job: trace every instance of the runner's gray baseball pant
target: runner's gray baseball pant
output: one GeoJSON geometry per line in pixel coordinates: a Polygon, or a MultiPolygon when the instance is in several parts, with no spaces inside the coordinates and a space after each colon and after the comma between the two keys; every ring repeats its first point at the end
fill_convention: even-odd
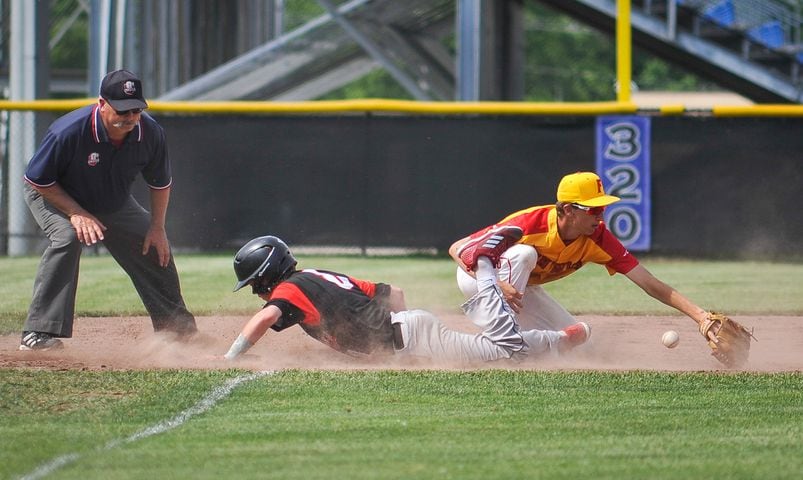
{"type": "Polygon", "coordinates": [[[493,285],[478,292],[467,301],[462,307],[467,317],[483,331],[477,334],[470,334],[449,329],[432,313],[422,310],[413,310],[394,313],[390,322],[400,324],[404,346],[399,353],[445,361],[464,363],[492,361],[511,358],[515,355],[530,355],[539,354],[553,350],[561,338],[560,332],[534,330],[520,331],[513,312],[504,300],[502,293],[497,286],[493,285]]]}

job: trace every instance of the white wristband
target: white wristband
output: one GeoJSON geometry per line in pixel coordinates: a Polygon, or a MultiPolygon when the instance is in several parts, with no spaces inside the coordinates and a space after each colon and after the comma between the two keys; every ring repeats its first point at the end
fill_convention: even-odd
{"type": "Polygon", "coordinates": [[[244,353],[254,345],[247,340],[243,334],[240,334],[236,340],[234,341],[229,350],[223,357],[227,360],[232,360],[244,353]]]}

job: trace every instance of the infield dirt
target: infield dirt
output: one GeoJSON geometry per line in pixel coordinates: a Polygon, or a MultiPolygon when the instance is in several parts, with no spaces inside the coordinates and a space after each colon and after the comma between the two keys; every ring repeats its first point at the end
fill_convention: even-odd
{"type": "MultiPolygon", "coordinates": [[[[222,369],[234,367],[253,370],[302,369],[350,370],[383,368],[400,369],[461,369],[498,368],[544,370],[643,370],[666,371],[728,371],[714,359],[694,323],[686,317],[639,317],[577,316],[592,325],[592,341],[563,358],[541,357],[519,362],[508,361],[476,365],[452,365],[407,358],[355,359],[336,352],[308,336],[297,326],[279,333],[271,331],[238,362],[227,362],[221,358],[246,321],[248,317],[201,317],[197,319],[200,334],[189,343],[179,343],[169,336],[154,333],[147,317],[76,318],[73,338],[64,340],[65,348],[46,352],[19,352],[19,334],[0,336],[0,368],[85,369],[93,370],[164,369],[222,369]],[[675,349],[667,349],[661,343],[661,334],[670,329],[680,332],[680,343],[675,349]]],[[[772,372],[803,371],[803,317],[781,316],[735,316],[734,319],[755,330],[756,341],[752,343],[750,359],[743,371],[772,372]]],[[[461,331],[474,332],[473,328],[462,315],[440,315],[446,325],[461,331]]]]}

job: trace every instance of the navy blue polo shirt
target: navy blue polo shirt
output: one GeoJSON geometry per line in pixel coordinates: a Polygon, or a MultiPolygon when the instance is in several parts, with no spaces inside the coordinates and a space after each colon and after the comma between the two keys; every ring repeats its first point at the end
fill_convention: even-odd
{"type": "Polygon", "coordinates": [[[112,144],[102,123],[98,105],[92,105],[70,112],[53,122],[39,148],[27,166],[24,179],[37,187],[48,187],[57,183],[80,205],[91,213],[110,213],[119,210],[130,195],[130,191],[137,174],[141,174],[145,182],[153,189],[164,189],[171,185],[171,169],[168,157],[164,131],[153,118],[144,113],[140,115],[139,123],[128,135],[119,149],[112,144]]]}

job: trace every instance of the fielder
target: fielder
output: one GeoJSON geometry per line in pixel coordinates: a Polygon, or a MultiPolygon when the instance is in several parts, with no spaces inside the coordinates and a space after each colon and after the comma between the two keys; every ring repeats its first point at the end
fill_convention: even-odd
{"type": "Polygon", "coordinates": [[[522,229],[522,237],[501,255],[498,277],[499,284],[521,327],[527,329],[560,330],[576,323],[576,319],[544,290],[543,284],[560,279],[578,270],[587,263],[596,263],[606,267],[610,275],[623,274],[652,297],[688,316],[698,324],[701,333],[709,343],[716,358],[729,366],[738,366],[746,361],[752,334],[730,319],[724,321],[695,304],[675,289],[653,276],[621,243],[606,227],[602,217],[605,207],[618,201],[618,197],[605,194],[600,178],[592,172],[577,172],[563,177],[558,186],[556,204],[531,207],[511,214],[498,223],[457,241],[450,247],[449,253],[458,264],[457,281],[460,290],[467,298],[477,294],[477,283],[473,269],[475,240],[498,228],[514,226],[522,229]]]}
{"type": "Polygon", "coordinates": [[[281,331],[297,324],[309,335],[336,350],[352,356],[381,355],[408,355],[442,361],[454,361],[463,363],[486,362],[549,352],[563,353],[584,342],[590,337],[590,327],[582,322],[559,331],[521,330],[496,283],[495,264],[504,250],[522,235],[519,228],[504,228],[478,239],[475,254],[477,292],[462,307],[467,316],[483,330],[479,334],[468,334],[447,329],[432,313],[421,310],[407,310],[402,290],[391,285],[366,281],[335,272],[312,269],[296,270],[297,261],[283,241],[273,236],[263,236],[250,241],[237,252],[234,261],[234,269],[238,280],[234,292],[250,284],[254,294],[267,301],[266,305],[249,320],[224,357],[231,361],[247,351],[270,329],[281,331]],[[482,246],[491,236],[497,239],[488,246],[482,246]]]}

